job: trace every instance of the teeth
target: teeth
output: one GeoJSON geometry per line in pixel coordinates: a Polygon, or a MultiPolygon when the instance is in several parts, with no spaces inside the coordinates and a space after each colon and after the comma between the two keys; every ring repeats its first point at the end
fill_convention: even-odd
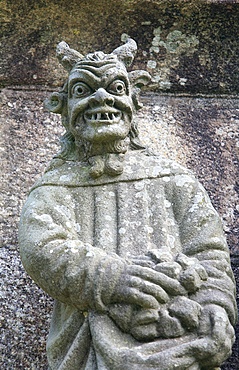
{"type": "Polygon", "coordinates": [[[98,112],[100,113],[87,114],[86,116],[89,120],[94,121],[111,121],[117,119],[120,115],[120,113],[118,112],[115,113],[109,112],[102,113],[98,112]]]}

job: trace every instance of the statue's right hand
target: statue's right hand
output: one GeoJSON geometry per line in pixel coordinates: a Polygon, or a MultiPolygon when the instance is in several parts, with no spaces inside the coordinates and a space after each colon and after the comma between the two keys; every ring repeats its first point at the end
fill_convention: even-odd
{"type": "Polygon", "coordinates": [[[144,308],[153,308],[157,309],[160,303],[165,303],[169,301],[169,297],[166,291],[160,286],[160,282],[162,278],[161,274],[154,270],[147,267],[143,267],[138,265],[127,265],[123,272],[122,272],[111,298],[112,303],[125,303],[130,304],[137,305],[144,308]]]}

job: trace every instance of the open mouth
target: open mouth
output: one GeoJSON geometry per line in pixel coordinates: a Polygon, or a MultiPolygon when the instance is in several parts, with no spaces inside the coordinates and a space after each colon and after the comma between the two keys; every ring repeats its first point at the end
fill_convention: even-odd
{"type": "Polygon", "coordinates": [[[99,111],[97,112],[86,112],[84,115],[85,120],[94,123],[94,122],[101,123],[118,123],[121,118],[121,112],[116,112],[118,111],[113,112],[111,111],[107,111],[101,112],[103,111],[99,111]]]}

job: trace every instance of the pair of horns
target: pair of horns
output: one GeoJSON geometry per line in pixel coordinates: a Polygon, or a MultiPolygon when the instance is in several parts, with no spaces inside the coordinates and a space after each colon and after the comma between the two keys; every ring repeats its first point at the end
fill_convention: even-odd
{"type": "MultiPolygon", "coordinates": [[[[85,58],[82,54],[75,50],[70,48],[68,44],[63,41],[58,44],[56,51],[57,56],[60,62],[67,71],[70,71],[76,63],[84,59],[85,58]]],[[[116,55],[120,61],[124,63],[126,67],[130,66],[133,61],[135,55],[137,50],[137,46],[136,42],[132,39],[128,37],[124,45],[122,45],[114,50],[111,54],[116,55]]]]}

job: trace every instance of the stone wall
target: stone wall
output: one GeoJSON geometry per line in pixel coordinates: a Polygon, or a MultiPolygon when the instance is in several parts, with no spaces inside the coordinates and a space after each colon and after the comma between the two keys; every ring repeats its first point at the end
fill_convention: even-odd
{"type": "MultiPolygon", "coordinates": [[[[133,68],[147,69],[153,76],[153,81],[141,98],[145,106],[137,115],[142,140],[156,151],[185,165],[194,171],[208,191],[214,205],[222,217],[230,248],[235,275],[239,285],[239,137],[238,58],[239,4],[235,1],[173,1],[133,0],[115,1],[105,0],[39,1],[2,0],[0,8],[2,21],[0,71],[2,89],[0,99],[1,114],[0,137],[1,160],[3,173],[1,187],[1,223],[0,274],[2,283],[0,294],[1,303],[0,322],[0,368],[4,370],[15,369],[46,369],[45,342],[49,327],[52,300],[35,285],[25,273],[19,258],[17,240],[17,226],[22,205],[29,189],[59,147],[59,137],[63,133],[58,116],[46,112],[43,108],[43,100],[64,81],[65,74],[55,57],[55,46],[62,39],[83,53],[102,49],[110,52],[120,44],[121,35],[125,33],[136,39],[139,49],[133,68]]],[[[237,370],[239,361],[239,344],[237,340],[232,356],[223,367],[224,370],[237,370]]]]}
{"type": "Polygon", "coordinates": [[[229,94],[237,94],[239,87],[239,68],[238,64],[239,48],[238,42],[239,24],[239,7],[236,1],[225,0],[220,1],[178,0],[173,1],[147,0],[76,0],[66,1],[47,0],[13,1],[1,0],[1,28],[0,81],[3,86],[29,84],[53,85],[61,83],[64,77],[64,73],[56,61],[54,52],[56,44],[63,40],[84,54],[96,50],[112,51],[120,42],[120,36],[124,33],[128,34],[139,43],[139,51],[135,61],[134,68],[146,68],[152,73],[153,79],[150,90],[184,93],[229,94]]]}

